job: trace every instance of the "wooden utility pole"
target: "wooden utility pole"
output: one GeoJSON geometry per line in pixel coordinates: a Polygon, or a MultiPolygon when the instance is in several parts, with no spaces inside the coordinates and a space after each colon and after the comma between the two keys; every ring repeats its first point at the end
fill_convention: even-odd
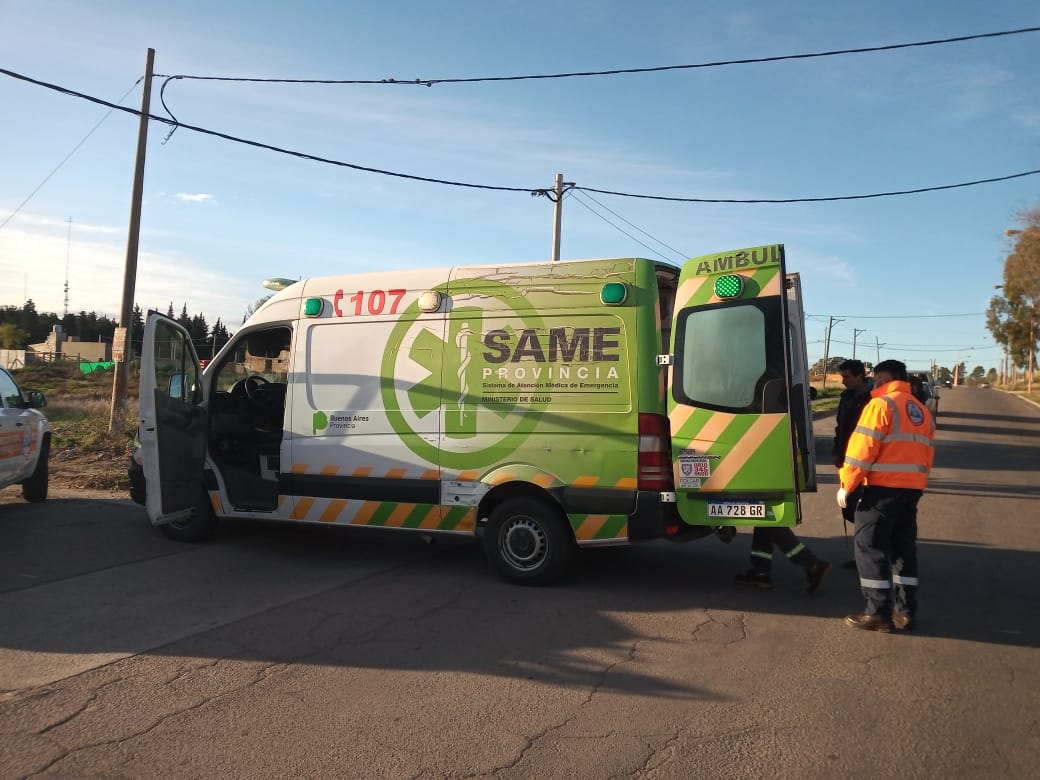
{"type": "Polygon", "coordinates": [[[856,358],[856,354],[857,336],[861,333],[866,332],[866,329],[859,329],[853,328],[852,356],[852,360],[856,358]]]}
{"type": "Polygon", "coordinates": [[[122,298],[119,325],[113,345],[113,358],[115,362],[109,433],[125,431],[125,415],[128,367],[127,360],[132,342],[127,336],[132,324],[143,194],[143,186],[154,57],[154,49],[149,48],[147,52],[135,169],[134,175],[122,298]]]}
{"type": "Polygon", "coordinates": [[[823,380],[820,388],[825,390],[826,386],[828,372],[829,346],[832,328],[835,323],[843,321],[843,317],[836,320],[832,315],[829,318],[825,339],[823,362],[823,380]]]}

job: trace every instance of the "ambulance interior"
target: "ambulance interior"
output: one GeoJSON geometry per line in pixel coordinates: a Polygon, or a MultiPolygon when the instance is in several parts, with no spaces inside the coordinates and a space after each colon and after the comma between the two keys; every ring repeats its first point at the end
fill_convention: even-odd
{"type": "Polygon", "coordinates": [[[277,327],[244,334],[211,372],[209,452],[223,479],[230,502],[237,509],[263,511],[274,510],[277,506],[280,446],[283,436],[291,335],[289,327],[277,327]]]}

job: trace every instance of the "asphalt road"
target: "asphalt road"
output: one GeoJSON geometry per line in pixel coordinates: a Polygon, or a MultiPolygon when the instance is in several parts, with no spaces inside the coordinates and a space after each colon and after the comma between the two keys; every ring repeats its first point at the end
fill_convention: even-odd
{"type": "MultiPolygon", "coordinates": [[[[0,777],[408,777],[596,778],[617,777],[971,777],[1034,778],[1040,767],[1040,546],[1039,513],[1040,409],[997,391],[961,388],[942,392],[933,483],[921,504],[921,627],[916,634],[879,635],[850,629],[840,618],[862,607],[854,572],[836,566],[818,594],[807,596],[801,571],[778,559],[772,592],[738,588],[731,577],[747,565],[749,533],[726,545],[713,538],[679,546],[663,542],[583,553],[570,577],[551,589],[518,588],[499,581],[471,540],[446,540],[430,545],[411,533],[227,523],[216,541],[203,545],[175,544],[150,527],[142,509],[126,501],[58,498],[37,506],[22,503],[15,489],[0,490],[0,777]]],[[[828,464],[833,418],[817,420],[821,491],[804,497],[802,537],[820,556],[839,563],[851,555],[834,499],[836,471],[828,464]]]]}

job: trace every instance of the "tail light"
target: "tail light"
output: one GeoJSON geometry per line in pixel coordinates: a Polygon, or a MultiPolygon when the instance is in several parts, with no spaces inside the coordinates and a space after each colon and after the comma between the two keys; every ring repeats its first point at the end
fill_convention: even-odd
{"type": "Polygon", "coordinates": [[[639,414],[638,486],[638,490],[669,491],[674,490],[674,485],[671,454],[669,421],[665,416],[653,414],[639,414]]]}

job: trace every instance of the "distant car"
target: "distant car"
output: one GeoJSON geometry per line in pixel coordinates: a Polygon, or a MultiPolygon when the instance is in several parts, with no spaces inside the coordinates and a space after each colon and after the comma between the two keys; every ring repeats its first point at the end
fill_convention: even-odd
{"type": "Polygon", "coordinates": [[[931,412],[933,419],[937,421],[939,396],[938,392],[929,372],[925,371],[909,371],[908,375],[911,392],[931,412]]]}
{"type": "Polygon", "coordinates": [[[40,409],[46,406],[46,396],[40,391],[23,391],[14,378],[7,370],[0,368],[0,489],[13,484],[21,484],[23,497],[29,502],[38,502],[47,499],[49,472],[48,467],[51,432],[50,424],[40,409]]]}
{"type": "Polygon", "coordinates": [[[943,386],[947,388],[952,388],[952,380],[948,379],[944,381],[943,386]]]}
{"type": "Polygon", "coordinates": [[[990,384],[986,382],[983,382],[978,385],[979,388],[989,388],[990,384]]]}

